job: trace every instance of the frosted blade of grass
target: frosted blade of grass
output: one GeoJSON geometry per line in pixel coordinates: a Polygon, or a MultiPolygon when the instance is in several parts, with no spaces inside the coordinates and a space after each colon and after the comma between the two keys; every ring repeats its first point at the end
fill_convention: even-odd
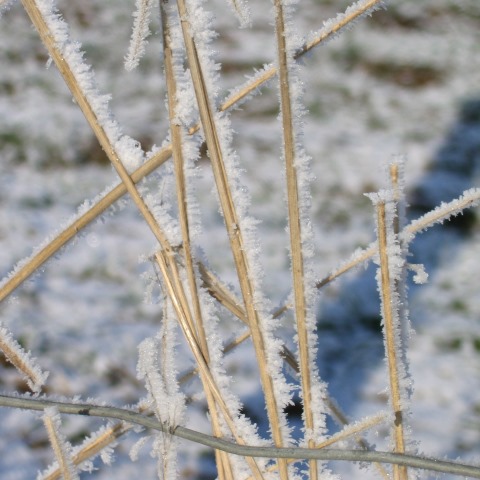
{"type": "MultiPolygon", "coordinates": [[[[402,405],[404,396],[401,392],[402,377],[405,373],[401,364],[401,344],[399,318],[399,301],[398,294],[395,290],[396,281],[399,277],[398,271],[403,267],[399,258],[399,250],[392,242],[395,238],[393,231],[393,224],[392,199],[388,199],[386,194],[382,192],[377,195],[370,195],[376,207],[377,215],[377,229],[379,256],[379,271],[377,277],[380,291],[386,356],[387,361],[390,391],[390,399],[394,417],[393,431],[396,453],[405,453],[405,447],[403,413],[404,405],[402,405]]],[[[407,469],[403,466],[393,465],[393,480],[407,480],[407,469]]]]}
{"type": "Polygon", "coordinates": [[[145,52],[148,37],[150,33],[149,27],[149,23],[154,0],[136,0],[136,9],[133,15],[134,19],[133,29],[128,52],[125,58],[125,70],[130,71],[136,68],[145,52]]]}
{"type": "MultiPolygon", "coordinates": [[[[399,235],[401,240],[408,243],[412,241],[416,234],[426,230],[436,224],[441,224],[452,217],[462,214],[464,210],[478,206],[480,203],[480,188],[473,188],[464,191],[459,197],[449,202],[442,202],[439,206],[420,217],[412,221],[406,226],[402,230],[399,235]]],[[[350,270],[371,259],[378,251],[378,245],[374,242],[364,249],[360,249],[353,254],[350,259],[344,262],[327,276],[317,282],[316,287],[321,288],[350,270]]]]}
{"type": "MultiPolygon", "coordinates": [[[[172,264],[163,252],[158,252],[155,257],[162,273],[165,286],[170,299],[176,312],[177,318],[184,334],[184,336],[197,363],[200,374],[204,381],[208,383],[208,387],[216,401],[227,425],[237,442],[242,445],[246,445],[244,439],[238,435],[236,426],[232,418],[232,413],[225,402],[221,392],[214,379],[196,338],[191,321],[187,319],[188,313],[185,309],[185,301],[179,297],[178,285],[179,281],[176,270],[171,268],[172,264]]],[[[246,460],[253,473],[255,479],[259,480],[264,478],[263,477],[257,463],[253,458],[247,457],[246,460]]]]}
{"type": "Polygon", "coordinates": [[[400,156],[393,159],[389,164],[389,177],[392,193],[394,206],[396,215],[393,219],[392,231],[395,239],[398,243],[401,251],[400,254],[403,260],[403,264],[397,275],[394,279],[394,287],[398,297],[399,341],[399,352],[401,364],[404,370],[403,374],[405,386],[403,386],[404,396],[404,403],[403,408],[405,413],[412,393],[411,382],[409,386],[407,382],[410,377],[408,360],[406,354],[406,347],[410,337],[411,327],[409,316],[407,284],[407,276],[408,270],[412,270],[416,272],[413,278],[415,282],[428,278],[428,274],[425,271],[422,265],[412,266],[406,262],[409,255],[409,242],[399,236],[399,232],[405,227],[406,221],[406,210],[407,204],[405,192],[405,158],[400,156]]]}
{"type": "MultiPolygon", "coordinates": [[[[175,72],[173,48],[171,44],[172,36],[165,4],[161,3],[160,8],[161,13],[164,53],[164,64],[167,87],[168,105],[172,148],[176,182],[177,201],[182,237],[182,248],[193,310],[193,316],[195,323],[196,335],[203,355],[207,364],[210,364],[210,356],[204,328],[198,289],[195,276],[190,237],[186,178],[184,170],[184,161],[182,135],[182,127],[176,119],[177,95],[177,86],[175,72]]],[[[214,435],[221,437],[222,433],[215,400],[206,382],[204,388],[210,413],[214,435]]],[[[234,476],[228,456],[223,452],[215,452],[218,468],[219,480],[233,480],[234,476]]],[[[178,70],[182,65],[177,65],[178,70]]]]}
{"type": "MultiPolygon", "coordinates": [[[[269,340],[269,355],[267,355],[264,333],[266,325],[261,323],[258,310],[260,293],[258,286],[253,286],[253,277],[252,266],[247,259],[247,251],[251,252],[246,243],[240,217],[237,212],[236,200],[245,206],[244,193],[237,190],[235,201],[232,194],[232,180],[226,170],[234,171],[233,158],[230,158],[230,165],[226,165],[222,146],[229,151],[229,146],[225,144],[231,133],[223,131],[223,138],[217,128],[217,121],[222,121],[227,129],[225,118],[216,117],[212,107],[206,75],[210,75],[213,70],[205,72],[201,63],[214,67],[208,53],[203,52],[201,59],[193,37],[195,30],[202,31],[204,37],[208,26],[198,24],[206,15],[198,4],[189,12],[183,0],[177,1],[188,61],[196,94],[200,116],[222,209],[239,280],[256,354],[270,422],[273,440],[276,446],[284,445],[282,427],[286,427],[286,420],[277,399],[278,391],[285,397],[286,384],[280,387],[282,375],[280,371],[272,372],[274,357],[278,355],[277,344],[274,339],[269,340]],[[195,28],[190,24],[196,21],[195,28]],[[278,383],[275,386],[273,376],[278,383]]],[[[287,462],[279,459],[281,480],[286,480],[288,476],[287,462]]],[[[208,78],[209,85],[214,88],[213,79],[208,78]]]]}
{"type": "MultiPolygon", "coordinates": [[[[96,219],[118,200],[127,193],[127,187],[122,183],[100,195],[93,202],[91,208],[88,201],[85,208],[85,204],[78,208],[77,213],[59,233],[54,234],[52,239],[47,238],[44,242],[34,249],[33,254],[17,264],[11,273],[0,282],[0,302],[4,300],[27,279],[61,249],[65,246],[83,229],[96,219]]],[[[132,182],[137,183],[167,161],[171,154],[171,147],[167,146],[161,149],[150,157],[148,161],[131,174],[132,182]]]]}
{"type": "Polygon", "coordinates": [[[3,353],[8,361],[23,375],[30,389],[35,393],[39,393],[45,383],[49,373],[42,371],[38,364],[36,363],[36,359],[31,356],[30,352],[26,352],[19,343],[15,340],[10,332],[0,323],[0,349],[3,353]]]}
{"type": "Polygon", "coordinates": [[[325,40],[334,38],[338,33],[346,27],[351,27],[354,23],[356,21],[365,16],[369,16],[377,10],[383,8],[384,4],[384,0],[358,0],[358,1],[348,6],[344,13],[340,13],[335,17],[323,22],[324,26],[318,32],[309,35],[310,39],[305,44],[297,53],[297,56],[305,52],[310,50],[317,45],[325,40]]]}
{"type": "MultiPolygon", "coordinates": [[[[8,296],[20,285],[73,238],[77,233],[100,215],[111,205],[127,193],[127,187],[122,183],[103,195],[86,211],[77,218],[52,240],[37,249],[31,258],[22,261],[0,285],[0,302],[8,296]]],[[[296,54],[297,58],[308,52],[313,48],[319,45],[344,28],[352,21],[374,10],[381,1],[372,1],[364,5],[356,4],[358,8],[347,16],[336,23],[329,22],[329,27],[320,31],[318,35],[310,35],[315,38],[305,46],[301,51],[296,54]]],[[[219,108],[220,111],[226,111],[247,98],[276,75],[276,68],[272,66],[267,66],[244,85],[237,88],[222,104],[219,108]]],[[[130,175],[135,184],[154,171],[169,159],[172,151],[171,145],[167,145],[147,159],[144,164],[139,167],[130,175]]],[[[194,134],[201,127],[197,125],[189,130],[189,134],[194,134]]]]}
{"type": "MultiPolygon", "coordinates": [[[[184,421],[185,405],[185,396],[180,391],[177,380],[176,367],[176,348],[177,342],[175,332],[174,323],[171,318],[170,307],[168,303],[164,311],[162,328],[155,338],[148,338],[139,345],[139,357],[137,369],[139,378],[144,379],[149,393],[153,401],[155,415],[160,422],[170,426],[172,430],[184,421]]],[[[176,456],[178,440],[171,435],[160,433],[155,436],[154,451],[158,459],[159,478],[169,479],[177,477],[177,463],[176,456]]]]}
{"type": "MultiPolygon", "coordinates": [[[[113,425],[103,426],[86,438],[83,443],[73,448],[72,457],[72,461],[75,466],[79,466],[85,463],[91,462],[93,459],[102,454],[105,449],[110,449],[115,447],[118,439],[124,436],[135,428],[134,425],[123,422],[119,422],[113,425]]],[[[61,478],[61,471],[57,465],[52,465],[43,475],[42,480],[57,480],[61,478]]],[[[149,413],[149,411],[143,404],[137,409],[141,413],[149,413]]],[[[154,413],[150,412],[151,416],[154,413]]]]}
{"type": "MultiPolygon", "coordinates": [[[[64,480],[79,480],[80,478],[74,465],[72,459],[72,455],[71,446],[64,436],[61,431],[61,420],[59,412],[56,407],[49,407],[44,410],[43,419],[50,443],[55,454],[62,476],[64,480]]],[[[40,480],[43,478],[41,475],[37,478],[40,480]]]]}
{"type": "MultiPolygon", "coordinates": [[[[306,262],[312,257],[314,244],[310,218],[310,188],[309,181],[311,177],[310,160],[301,146],[301,129],[300,122],[303,115],[303,108],[301,104],[301,96],[302,90],[299,77],[298,67],[294,61],[294,53],[297,49],[295,42],[298,41],[291,24],[292,7],[285,6],[281,0],[275,0],[275,18],[278,64],[278,70],[283,136],[283,151],[285,162],[287,190],[288,222],[290,242],[291,267],[293,280],[294,306],[298,343],[298,349],[302,399],[304,408],[303,416],[306,442],[311,449],[318,443],[325,433],[325,407],[322,400],[325,396],[326,386],[320,381],[314,355],[317,346],[315,303],[313,272],[306,262]]],[[[309,464],[310,478],[316,480],[320,474],[317,462],[312,460],[309,464]]]]}

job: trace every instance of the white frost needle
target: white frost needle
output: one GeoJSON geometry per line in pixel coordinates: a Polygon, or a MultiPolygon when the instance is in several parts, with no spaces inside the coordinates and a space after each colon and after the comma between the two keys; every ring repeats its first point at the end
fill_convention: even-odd
{"type": "Polygon", "coordinates": [[[155,0],[137,0],[136,5],[136,9],[133,15],[134,19],[133,29],[128,52],[126,56],[124,65],[126,70],[130,71],[136,68],[145,52],[147,42],[147,38],[150,34],[149,25],[152,7],[155,0]]]}
{"type": "Polygon", "coordinates": [[[32,392],[39,393],[48,376],[48,372],[43,372],[37,364],[35,358],[32,358],[30,352],[26,352],[7,329],[0,324],[0,349],[10,363],[14,365],[17,370],[24,376],[32,392]]]}
{"type": "Polygon", "coordinates": [[[71,446],[60,430],[61,426],[61,419],[57,407],[49,407],[44,410],[43,420],[47,431],[50,442],[64,480],[79,480],[79,476],[72,460],[71,446]]]}

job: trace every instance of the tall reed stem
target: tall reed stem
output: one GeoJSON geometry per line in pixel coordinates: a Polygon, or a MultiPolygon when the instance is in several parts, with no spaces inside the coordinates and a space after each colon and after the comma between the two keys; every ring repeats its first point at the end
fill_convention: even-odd
{"type": "MultiPolygon", "coordinates": [[[[396,328],[394,319],[392,283],[390,273],[387,249],[387,235],[386,212],[385,202],[381,201],[377,204],[377,222],[381,277],[381,290],[383,309],[386,349],[391,397],[391,402],[394,415],[394,428],[395,453],[405,453],[405,447],[403,425],[403,416],[401,400],[401,390],[399,378],[399,361],[397,353],[396,328]]],[[[407,480],[407,470],[405,466],[393,465],[394,480],[407,480]]]]}
{"type": "MultiPolygon", "coordinates": [[[[225,222],[236,267],[249,325],[255,350],[271,428],[274,444],[279,447],[283,445],[283,440],[280,426],[279,409],[275,395],[273,380],[268,369],[268,362],[265,343],[258,313],[254,302],[255,292],[249,265],[245,251],[246,246],[244,241],[240,223],[232,196],[214,116],[211,106],[203,72],[189,22],[187,7],[184,0],[177,0],[178,7],[186,49],[188,62],[191,73],[203,129],[219,196],[225,222]]],[[[281,480],[288,480],[288,467],[285,459],[278,459],[281,480]]]]}

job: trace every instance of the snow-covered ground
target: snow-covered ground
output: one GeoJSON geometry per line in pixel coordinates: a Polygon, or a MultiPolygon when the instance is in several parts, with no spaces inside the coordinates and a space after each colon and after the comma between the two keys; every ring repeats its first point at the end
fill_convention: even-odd
{"type": "MultiPolygon", "coordinates": [[[[352,28],[307,55],[301,71],[308,114],[304,120],[304,142],[313,165],[312,202],[316,249],[313,267],[320,280],[357,248],[367,246],[374,238],[374,218],[371,202],[362,194],[382,189],[385,163],[397,154],[407,157],[406,178],[412,218],[478,184],[480,168],[480,2],[473,0],[404,0],[388,2],[388,8],[358,21],[352,28]]],[[[137,345],[158,330],[162,309],[145,301],[145,278],[155,271],[147,258],[155,249],[155,240],[131,202],[123,199],[0,305],[0,320],[50,373],[46,393],[94,399],[118,405],[133,404],[146,394],[136,375],[137,345]]],[[[58,232],[86,199],[92,199],[118,180],[64,84],[18,1],[0,16],[0,276],[4,277],[38,245],[58,232]]],[[[414,330],[408,350],[414,387],[410,417],[411,437],[419,453],[471,462],[480,462],[480,304],[478,299],[480,227],[474,214],[421,235],[412,248],[416,263],[424,263],[430,276],[427,285],[410,287],[410,316],[414,330]]],[[[59,7],[95,71],[100,90],[112,94],[111,109],[125,133],[139,140],[145,152],[163,143],[168,131],[158,18],[154,20],[148,50],[137,71],[125,72],[122,63],[128,48],[134,2],[123,0],[71,2],[59,0],[59,7]]],[[[330,384],[330,393],[353,421],[387,406],[385,391],[387,385],[374,272],[358,270],[324,289],[318,305],[320,372],[330,384]]],[[[259,221],[265,292],[275,306],[283,304],[291,293],[280,146],[281,140],[276,84],[271,82],[256,96],[230,115],[235,134],[234,143],[252,199],[251,212],[259,221]]],[[[275,58],[272,2],[250,2],[253,26],[241,30],[224,0],[210,0],[205,6],[215,12],[216,48],[224,94],[275,58]]],[[[0,433],[0,473],[2,479],[28,479],[53,461],[43,426],[37,415],[2,410],[0,433]]],[[[212,178],[206,161],[200,163],[198,188],[203,220],[202,246],[205,257],[219,276],[236,288],[227,237],[212,189],[212,178]]],[[[253,353],[247,344],[228,356],[227,365],[249,413],[265,434],[264,413],[253,364],[244,360],[253,353]]],[[[91,474],[91,478],[131,478],[141,471],[145,478],[155,478],[156,465],[145,448],[138,463],[130,462],[128,448],[137,437],[132,435],[117,448],[116,462],[91,474]]],[[[348,0],[306,0],[299,3],[295,27],[305,35],[322,27],[322,22],[347,8],[348,0]]],[[[211,479],[211,452],[186,443],[181,443],[182,478],[211,479]]],[[[63,416],[63,429],[74,444],[102,422],[63,416]]],[[[8,393],[25,388],[15,371],[3,362],[0,368],[0,387],[8,393]]],[[[332,467],[346,478],[373,478],[375,472],[340,463],[332,467]]],[[[210,427],[203,409],[189,407],[189,427],[208,432],[210,427]]],[[[389,447],[383,426],[368,439],[380,449],[389,447]]],[[[223,334],[232,337],[239,325],[224,315],[223,334]]],[[[178,370],[187,370],[193,361],[187,355],[178,370]]],[[[161,173],[151,177],[163,189],[161,173]]]]}

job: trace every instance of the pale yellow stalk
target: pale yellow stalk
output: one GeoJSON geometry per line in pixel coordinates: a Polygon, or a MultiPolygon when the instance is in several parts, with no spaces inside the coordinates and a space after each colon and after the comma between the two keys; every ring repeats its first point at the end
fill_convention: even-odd
{"type": "MultiPolygon", "coordinates": [[[[391,277],[390,276],[387,247],[386,207],[384,202],[377,203],[377,216],[378,244],[380,260],[381,282],[381,290],[383,309],[386,350],[386,354],[388,366],[389,380],[392,407],[394,415],[394,427],[395,453],[405,453],[405,447],[403,425],[403,416],[401,402],[398,359],[395,338],[395,334],[394,315],[392,301],[393,297],[391,277]]],[[[394,480],[407,480],[407,469],[405,466],[393,465],[393,476],[394,480]]]]}
{"type": "Polygon", "coordinates": [[[67,456],[64,446],[62,443],[65,440],[61,439],[57,430],[56,420],[53,415],[46,411],[43,417],[43,421],[48,434],[49,440],[59,466],[59,469],[64,480],[77,480],[79,479],[78,475],[72,473],[72,462],[67,456]]]}
{"type": "MultiPolygon", "coordinates": [[[[288,216],[290,242],[291,264],[293,280],[294,308],[297,327],[299,361],[302,396],[304,411],[304,423],[305,431],[312,433],[315,429],[312,407],[312,387],[310,366],[311,362],[308,344],[308,332],[306,320],[307,309],[305,293],[304,259],[302,249],[302,239],[303,235],[300,216],[300,205],[298,181],[295,162],[296,158],[295,140],[288,63],[287,42],[282,0],[274,0],[275,12],[276,36],[278,56],[278,68],[283,134],[283,146],[286,168],[288,216]]],[[[318,480],[318,468],[317,461],[309,460],[309,476],[311,480],[318,480]]],[[[314,448],[315,444],[313,438],[308,438],[308,448],[314,448]]]]}
{"type": "MultiPolygon", "coordinates": [[[[125,185],[121,183],[98,200],[88,211],[66,228],[36,254],[11,277],[0,289],[0,302],[6,298],[49,259],[72,239],[76,234],[99,216],[111,205],[128,192],[125,185]]],[[[330,29],[317,36],[310,42],[297,54],[297,58],[306,53],[339,31],[368,10],[381,1],[375,0],[351,13],[351,15],[333,25],[330,29]]],[[[276,75],[276,67],[270,67],[259,77],[247,82],[245,86],[239,89],[236,94],[226,99],[220,108],[220,112],[230,108],[276,75]]],[[[155,170],[171,157],[171,145],[167,145],[149,158],[145,163],[130,175],[135,184],[155,170]]],[[[32,2],[27,2],[36,19],[38,15],[32,2]]],[[[191,135],[199,130],[199,124],[188,131],[191,135]]],[[[43,38],[41,31],[34,21],[35,26],[43,38]]]]}
{"type": "MultiPolygon", "coordinates": [[[[279,447],[283,446],[283,439],[280,426],[279,409],[274,391],[273,380],[267,368],[268,363],[264,341],[263,333],[261,329],[260,320],[254,301],[255,293],[249,266],[245,251],[245,245],[240,223],[232,196],[213,112],[210,103],[202,69],[188,21],[188,13],[184,0],[177,0],[187,57],[197,101],[201,120],[225,222],[236,267],[253,342],[255,350],[271,428],[272,436],[275,446],[279,447]]],[[[286,480],[289,478],[286,459],[278,459],[281,480],[286,480]]]]}
{"type": "MultiPolygon", "coordinates": [[[[173,54],[170,43],[170,27],[167,13],[164,8],[165,4],[161,3],[160,7],[161,13],[164,51],[164,65],[167,89],[169,116],[176,184],[177,200],[182,237],[182,248],[193,310],[193,318],[195,322],[195,328],[196,336],[206,363],[210,363],[208,346],[205,334],[201,309],[195,275],[191,248],[189,222],[187,208],[186,181],[184,171],[184,160],[182,146],[182,126],[175,122],[175,117],[177,89],[173,65],[173,54]]],[[[230,459],[226,453],[216,449],[215,453],[219,480],[233,480],[234,476],[230,459]]],[[[204,389],[209,409],[213,432],[215,436],[221,437],[222,433],[214,398],[207,382],[203,382],[204,389]]]]}
{"type": "MultiPolygon", "coordinates": [[[[162,273],[165,287],[174,308],[176,312],[178,321],[182,329],[184,336],[197,363],[200,374],[208,385],[210,391],[221,411],[225,421],[237,442],[242,445],[246,444],[242,438],[237,432],[236,427],[232,419],[232,415],[228,408],[212,375],[192,327],[191,321],[187,319],[189,314],[185,308],[186,304],[182,297],[182,292],[177,287],[181,283],[176,270],[172,269],[173,263],[164,252],[158,252],[155,257],[162,273]]],[[[264,478],[259,468],[255,459],[247,456],[246,460],[252,471],[253,477],[259,480],[264,478]]]]}

